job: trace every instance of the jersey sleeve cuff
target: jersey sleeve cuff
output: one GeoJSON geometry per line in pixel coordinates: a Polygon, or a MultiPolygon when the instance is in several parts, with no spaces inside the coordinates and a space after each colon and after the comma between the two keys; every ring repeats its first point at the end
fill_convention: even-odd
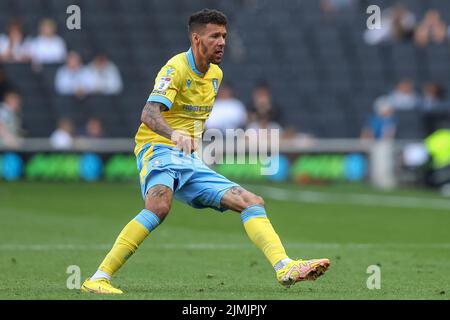
{"type": "Polygon", "coordinates": [[[155,102],[163,104],[168,108],[170,109],[172,105],[172,101],[171,101],[167,98],[162,96],[156,95],[150,95],[147,101],[148,102],[155,102]]]}

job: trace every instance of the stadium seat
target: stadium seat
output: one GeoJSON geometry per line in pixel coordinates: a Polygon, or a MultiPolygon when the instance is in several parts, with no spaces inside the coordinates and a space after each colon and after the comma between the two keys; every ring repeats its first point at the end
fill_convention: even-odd
{"type": "MultiPolygon", "coordinates": [[[[54,91],[54,76],[58,66],[46,66],[41,73],[34,73],[28,65],[4,65],[5,70],[12,83],[16,84],[29,101],[37,100],[40,107],[45,109],[50,121],[42,121],[53,128],[55,119],[66,114],[73,115],[77,122],[84,121],[83,112],[91,111],[104,117],[111,125],[125,119],[115,130],[114,135],[129,136],[141,111],[159,69],[173,54],[186,50],[189,45],[186,30],[186,22],[190,13],[206,6],[213,6],[225,11],[230,21],[230,33],[236,38],[229,38],[227,54],[222,65],[226,80],[234,85],[236,95],[246,103],[250,98],[250,93],[257,80],[266,79],[272,85],[275,95],[280,97],[285,115],[291,111],[284,107],[300,102],[299,126],[313,127],[316,135],[331,136],[336,124],[335,135],[358,135],[360,130],[347,130],[340,122],[361,120],[370,112],[375,98],[390,91],[395,82],[404,77],[410,77],[419,85],[429,81],[437,81],[450,90],[450,50],[448,45],[432,45],[421,50],[408,43],[368,46],[364,43],[363,36],[367,15],[365,11],[370,2],[366,1],[332,16],[323,15],[318,1],[298,1],[282,0],[275,5],[267,1],[255,3],[247,2],[208,0],[195,1],[139,0],[130,1],[122,0],[60,0],[18,1],[0,0],[0,27],[5,28],[12,14],[22,17],[28,34],[36,34],[37,23],[44,16],[51,16],[57,21],[60,35],[64,37],[69,49],[79,51],[88,62],[98,50],[105,52],[119,67],[125,86],[123,93],[114,99],[92,98],[82,102],[73,101],[68,97],[58,97],[54,91]],[[82,8],[82,33],[65,29],[67,5],[76,4],[82,8]],[[241,57],[229,55],[235,45],[240,45],[244,53],[241,57]],[[327,116],[334,126],[324,126],[323,121],[327,116]],[[115,111],[114,119],[107,119],[111,107],[115,111]],[[309,117],[310,112],[328,113],[323,117],[318,114],[309,117]]],[[[426,9],[433,8],[440,10],[445,20],[450,23],[450,3],[437,0],[410,0],[407,5],[420,21],[426,9]]],[[[375,0],[370,3],[379,5],[384,9],[393,5],[396,1],[375,0]]],[[[415,130],[405,133],[413,137],[415,130]]],[[[38,129],[47,134],[50,130],[38,129]]]]}
{"type": "Polygon", "coordinates": [[[396,117],[398,122],[397,128],[397,132],[396,137],[399,139],[411,139],[424,138],[424,131],[422,119],[421,114],[417,111],[401,111],[396,113],[396,117]]]}

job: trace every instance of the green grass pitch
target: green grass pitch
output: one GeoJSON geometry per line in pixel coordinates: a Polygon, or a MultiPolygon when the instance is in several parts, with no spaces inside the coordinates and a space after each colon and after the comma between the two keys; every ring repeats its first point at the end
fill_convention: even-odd
{"type": "Polygon", "coordinates": [[[299,299],[450,299],[450,201],[430,192],[404,191],[386,194],[360,186],[311,187],[307,188],[294,185],[246,186],[265,196],[269,216],[291,257],[313,258],[328,257],[332,262],[330,270],[315,282],[302,282],[286,290],[276,282],[273,270],[262,254],[247,238],[238,214],[230,212],[221,215],[210,209],[196,210],[175,201],[172,211],[164,223],[150,235],[138,251],[118,273],[113,283],[125,291],[126,295],[110,297],[82,294],[77,290],[69,290],[66,286],[68,265],[80,266],[82,280],[92,274],[112,244],[122,227],[141,210],[143,204],[136,184],[87,183],[83,184],[33,183],[2,183],[0,189],[0,299],[299,299]],[[366,285],[369,265],[379,265],[381,272],[381,289],[369,290],[366,285]]]}

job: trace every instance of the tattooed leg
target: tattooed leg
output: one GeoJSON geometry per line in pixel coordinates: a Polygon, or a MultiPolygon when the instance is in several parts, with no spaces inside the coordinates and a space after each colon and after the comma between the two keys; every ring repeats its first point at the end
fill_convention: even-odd
{"type": "Polygon", "coordinates": [[[260,197],[250,192],[239,186],[231,188],[226,192],[221,201],[221,204],[225,207],[229,209],[240,213],[241,212],[248,207],[253,205],[257,205],[264,206],[264,200],[260,197]]]}
{"type": "Polygon", "coordinates": [[[147,194],[145,201],[145,209],[150,211],[157,215],[161,222],[163,221],[168,214],[171,208],[172,201],[173,195],[173,191],[168,187],[164,185],[157,185],[151,188],[150,188],[147,194]]]}

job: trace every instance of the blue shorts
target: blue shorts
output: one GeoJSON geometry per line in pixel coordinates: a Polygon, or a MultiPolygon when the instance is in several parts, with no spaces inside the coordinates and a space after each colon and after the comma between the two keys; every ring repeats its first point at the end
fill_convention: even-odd
{"type": "Polygon", "coordinates": [[[175,198],[195,208],[212,208],[222,212],[228,209],[220,205],[223,195],[231,188],[239,185],[231,181],[209,168],[201,161],[196,153],[186,156],[177,148],[163,145],[157,145],[151,146],[150,144],[145,146],[139,153],[137,157],[137,164],[140,176],[141,192],[144,200],[149,189],[156,185],[164,185],[170,188],[173,192],[175,198]]]}

